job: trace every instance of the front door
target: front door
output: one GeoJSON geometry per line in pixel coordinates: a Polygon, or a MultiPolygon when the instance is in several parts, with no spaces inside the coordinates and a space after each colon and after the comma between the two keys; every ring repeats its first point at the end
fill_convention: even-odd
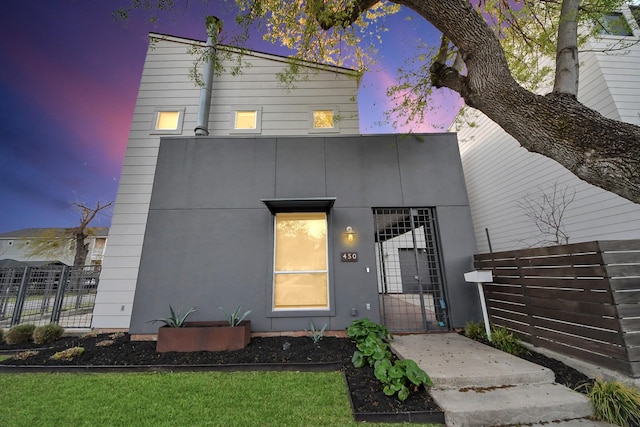
{"type": "Polygon", "coordinates": [[[389,330],[397,332],[416,332],[448,330],[447,306],[442,277],[434,211],[430,208],[386,208],[374,210],[374,220],[376,228],[376,246],[379,296],[383,322],[389,330]]]}

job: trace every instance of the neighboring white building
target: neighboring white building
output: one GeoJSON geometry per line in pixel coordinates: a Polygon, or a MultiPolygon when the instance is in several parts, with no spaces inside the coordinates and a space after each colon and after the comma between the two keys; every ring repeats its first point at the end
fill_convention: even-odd
{"type": "MultiPolygon", "coordinates": [[[[0,260],[31,261],[59,261],[67,265],[73,265],[75,254],[75,241],[69,238],[71,230],[64,228],[27,228],[0,234],[0,260]]],[[[89,248],[87,259],[87,265],[98,265],[102,263],[109,229],[105,227],[91,227],[87,229],[89,248]]]]}
{"type": "MultiPolygon", "coordinates": [[[[201,89],[188,77],[195,58],[188,50],[193,46],[205,47],[205,42],[158,34],[150,34],[151,43],[145,61],[112,219],[112,223],[93,318],[93,328],[128,328],[130,321],[144,238],[160,141],[172,136],[193,136],[197,123],[201,89]]],[[[211,105],[208,124],[209,136],[260,136],[359,135],[357,94],[360,74],[352,70],[307,63],[302,67],[310,73],[298,81],[293,89],[285,89],[277,78],[277,73],[287,70],[287,58],[253,51],[244,51],[242,59],[244,65],[240,74],[232,75],[233,57],[237,57],[238,51],[230,47],[218,46],[218,53],[231,53],[232,60],[223,59],[224,70],[213,78],[211,105]]],[[[176,241],[176,251],[190,242],[176,241]]]]}
{"type": "MultiPolygon", "coordinates": [[[[549,158],[527,151],[497,125],[481,113],[473,110],[471,121],[473,125],[453,125],[452,130],[458,131],[459,145],[479,253],[489,252],[489,235],[493,252],[527,247],[535,242],[538,233],[534,223],[526,216],[519,204],[526,195],[550,190],[557,181],[559,189],[566,188],[576,196],[565,212],[564,223],[570,243],[585,241],[617,239],[640,239],[640,206],[618,196],[586,183],[549,158]]],[[[623,8],[621,16],[630,24],[628,30],[619,25],[612,26],[620,35],[606,34],[599,40],[590,42],[581,53],[579,100],[609,118],[640,125],[640,33],[637,22],[640,7],[623,8]],[[616,51],[606,51],[609,46],[626,48],[616,51]]]]}

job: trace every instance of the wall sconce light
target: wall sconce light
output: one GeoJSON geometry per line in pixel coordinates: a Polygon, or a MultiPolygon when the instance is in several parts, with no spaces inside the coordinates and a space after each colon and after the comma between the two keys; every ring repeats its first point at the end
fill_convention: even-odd
{"type": "Polygon", "coordinates": [[[355,238],[356,233],[354,232],[352,227],[347,225],[345,233],[346,239],[349,242],[353,242],[355,238]]]}

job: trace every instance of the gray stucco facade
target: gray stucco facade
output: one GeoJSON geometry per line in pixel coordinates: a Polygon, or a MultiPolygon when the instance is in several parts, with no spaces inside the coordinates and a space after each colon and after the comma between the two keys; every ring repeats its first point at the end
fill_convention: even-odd
{"type": "Polygon", "coordinates": [[[450,328],[461,327],[467,320],[480,318],[476,287],[464,281],[463,273],[472,269],[472,257],[475,251],[474,234],[455,133],[420,135],[269,137],[185,137],[163,138],[160,145],[130,325],[130,334],[154,334],[159,326],[148,321],[167,315],[169,307],[197,307],[191,320],[223,320],[219,305],[230,311],[241,305],[243,310],[251,310],[252,331],[287,331],[308,329],[310,320],[319,326],[328,323],[328,330],[344,330],[355,318],[366,317],[380,321],[373,208],[390,207],[435,208],[438,242],[450,328]],[[328,216],[329,286],[329,311],[276,311],[272,310],[274,238],[274,217],[262,200],[282,199],[336,198],[328,216]],[[351,226],[358,236],[356,247],[344,248],[342,236],[347,226],[351,226]],[[358,262],[341,262],[340,253],[347,250],[358,253],[358,262]]]}

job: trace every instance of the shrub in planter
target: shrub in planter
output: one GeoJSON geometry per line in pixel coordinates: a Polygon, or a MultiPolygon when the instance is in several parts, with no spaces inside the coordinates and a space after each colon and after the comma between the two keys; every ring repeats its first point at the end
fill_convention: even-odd
{"type": "Polygon", "coordinates": [[[249,310],[239,317],[240,307],[230,314],[225,311],[227,321],[202,321],[186,322],[186,317],[196,310],[190,308],[185,315],[181,315],[170,307],[171,314],[170,318],[164,318],[153,320],[165,323],[163,327],[159,328],[156,348],[156,352],[166,352],[175,351],[179,352],[239,350],[247,346],[250,340],[251,326],[251,320],[243,320],[250,312],[249,310]]]}
{"type": "Polygon", "coordinates": [[[197,310],[193,307],[189,308],[185,314],[181,314],[182,308],[176,312],[170,304],[170,316],[166,318],[158,318],[151,321],[151,323],[162,322],[168,327],[175,328],[184,327],[186,321],[189,316],[197,310]]]}
{"type": "Polygon", "coordinates": [[[47,344],[57,340],[61,337],[65,329],[58,324],[52,323],[47,325],[37,327],[33,333],[33,339],[34,343],[39,344],[47,344]]]}
{"type": "Polygon", "coordinates": [[[12,327],[7,333],[5,339],[6,343],[10,345],[24,343],[29,342],[32,338],[33,333],[36,328],[36,326],[32,324],[23,324],[12,327]]]}

